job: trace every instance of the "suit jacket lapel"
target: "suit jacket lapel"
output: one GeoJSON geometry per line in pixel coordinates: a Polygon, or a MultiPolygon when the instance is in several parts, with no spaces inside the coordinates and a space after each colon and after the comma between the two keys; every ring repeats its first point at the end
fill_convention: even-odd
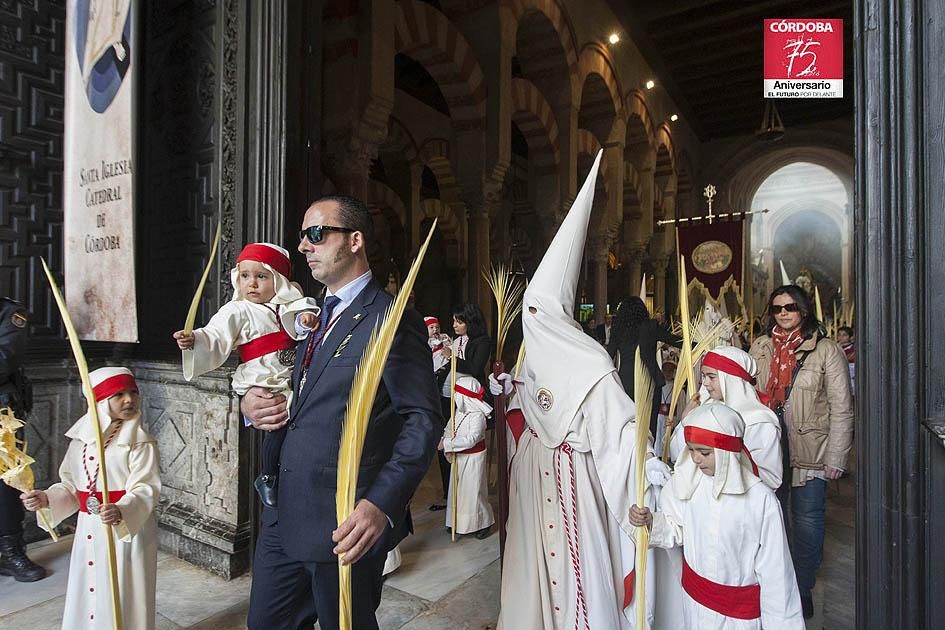
{"type": "MultiPolygon", "coordinates": [[[[298,409],[314,387],[339,346],[354,329],[359,324],[369,319],[369,308],[380,288],[373,279],[368,285],[342,313],[332,329],[327,339],[323,341],[309,367],[308,374],[304,388],[296,398],[294,408],[298,409]]],[[[301,361],[296,361],[296,372],[300,371],[301,361]]],[[[302,378],[299,372],[298,378],[302,378]]]]}
{"type": "Polygon", "coordinates": [[[301,366],[304,360],[304,356],[308,342],[308,336],[297,342],[295,359],[292,376],[291,385],[293,391],[297,391],[297,387],[301,374],[301,366]]]}

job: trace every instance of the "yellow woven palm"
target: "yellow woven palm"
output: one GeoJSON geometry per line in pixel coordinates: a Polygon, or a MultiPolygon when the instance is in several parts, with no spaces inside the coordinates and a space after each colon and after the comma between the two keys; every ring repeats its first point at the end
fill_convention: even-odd
{"type": "MultiPolygon", "coordinates": [[[[36,461],[27,454],[27,443],[16,438],[16,431],[23,427],[23,422],[16,418],[10,407],[0,408],[0,479],[9,486],[23,492],[28,492],[34,489],[34,476],[31,465],[36,461]]],[[[58,541],[58,537],[43,512],[37,512],[38,517],[43,521],[53,541],[58,541]]]]}
{"type": "MultiPolygon", "coordinates": [[[[701,313],[696,319],[691,319],[688,298],[688,283],[684,258],[680,256],[679,273],[679,293],[681,321],[673,327],[682,338],[682,347],[673,386],[667,418],[672,421],[683,388],[688,381],[690,394],[695,393],[696,382],[694,372],[695,363],[707,352],[717,346],[724,323],[720,322],[704,333],[697,332],[702,328],[698,325],[701,320],[701,313]]],[[[662,457],[664,461],[668,459],[671,436],[670,427],[667,423],[662,448],[662,457]]],[[[740,320],[736,319],[733,323],[737,325],[740,320]]]]}
{"type": "MultiPolygon", "coordinates": [[[[95,397],[89,376],[88,365],[75,328],[61,292],[45,260],[41,258],[41,262],[51,290],[64,324],[79,374],[83,392],[89,407],[89,421],[95,430],[97,449],[99,460],[99,477],[102,494],[102,506],[108,505],[109,493],[105,454],[105,447],[98,415],[95,397]]],[[[112,528],[105,528],[109,575],[109,579],[114,629],[119,630],[123,629],[118,585],[116,552],[112,528]]]]}

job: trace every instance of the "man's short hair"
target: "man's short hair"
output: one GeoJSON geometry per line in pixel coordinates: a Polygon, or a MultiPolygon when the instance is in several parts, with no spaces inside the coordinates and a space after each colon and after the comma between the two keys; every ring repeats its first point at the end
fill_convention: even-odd
{"type": "Polygon", "coordinates": [[[365,203],[355,198],[344,195],[328,195],[317,199],[314,203],[333,201],[338,205],[339,227],[344,227],[359,231],[364,235],[365,243],[372,243],[374,236],[374,224],[369,210],[365,203]]]}

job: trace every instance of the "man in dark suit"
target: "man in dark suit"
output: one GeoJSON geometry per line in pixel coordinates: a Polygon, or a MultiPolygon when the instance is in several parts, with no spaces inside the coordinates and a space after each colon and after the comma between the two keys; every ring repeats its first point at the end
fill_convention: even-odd
{"type": "Polygon", "coordinates": [[[371,275],[366,253],[372,238],[372,218],[363,203],[347,197],[325,197],[312,204],[303,217],[298,250],[304,254],[315,279],[326,285],[320,327],[296,348],[292,409],[287,411],[284,398],[254,387],[240,402],[243,413],[257,429],[274,430],[287,424],[288,431],[280,457],[277,508],[264,508],[255,556],[248,626],[252,630],[295,629],[313,611],[323,630],[337,628],[339,600],[337,554],[344,554],[344,562],[352,564],[352,595],[354,628],[377,629],[375,611],[380,603],[383,565],[387,554],[406,534],[410,524],[407,504],[429,466],[438,443],[439,401],[432,373],[426,330],[417,312],[407,310],[399,327],[373,407],[359,469],[355,510],[343,524],[336,525],[335,504],[339,440],[353,378],[376,321],[383,316],[392,299],[371,275]]]}
{"type": "Polygon", "coordinates": [[[610,341],[613,318],[613,314],[607,313],[604,318],[603,323],[597,326],[594,336],[600,343],[606,347],[609,345],[610,341]]]}

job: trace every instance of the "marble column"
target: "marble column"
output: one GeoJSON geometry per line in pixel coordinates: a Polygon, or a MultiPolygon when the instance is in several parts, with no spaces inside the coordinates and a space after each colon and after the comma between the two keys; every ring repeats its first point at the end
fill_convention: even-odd
{"type": "Polygon", "coordinates": [[[639,295],[642,281],[642,267],[643,259],[646,249],[638,244],[627,248],[626,253],[626,262],[629,272],[629,280],[628,295],[639,295]]]}
{"type": "Polygon", "coordinates": [[[408,233],[409,237],[408,249],[412,255],[418,251],[420,246],[420,230],[421,224],[424,218],[420,203],[420,195],[422,175],[424,166],[420,161],[410,163],[410,189],[409,210],[410,214],[409,219],[408,233]]]}
{"type": "Polygon", "coordinates": [[[608,295],[607,273],[608,267],[608,257],[606,251],[602,254],[597,254],[592,257],[592,261],[593,299],[595,307],[595,316],[600,324],[607,311],[608,295]]]}
{"type": "Polygon", "coordinates": [[[652,260],[654,271],[654,285],[653,289],[654,293],[653,306],[654,312],[662,310],[665,314],[666,304],[666,273],[669,261],[669,257],[657,257],[652,260]]]}
{"type": "Polygon", "coordinates": [[[482,274],[483,270],[489,271],[491,265],[490,254],[490,223],[489,212],[485,207],[481,210],[470,210],[468,260],[469,260],[467,280],[469,302],[478,303],[485,313],[489,313],[492,308],[491,304],[493,299],[489,288],[482,274]]]}

